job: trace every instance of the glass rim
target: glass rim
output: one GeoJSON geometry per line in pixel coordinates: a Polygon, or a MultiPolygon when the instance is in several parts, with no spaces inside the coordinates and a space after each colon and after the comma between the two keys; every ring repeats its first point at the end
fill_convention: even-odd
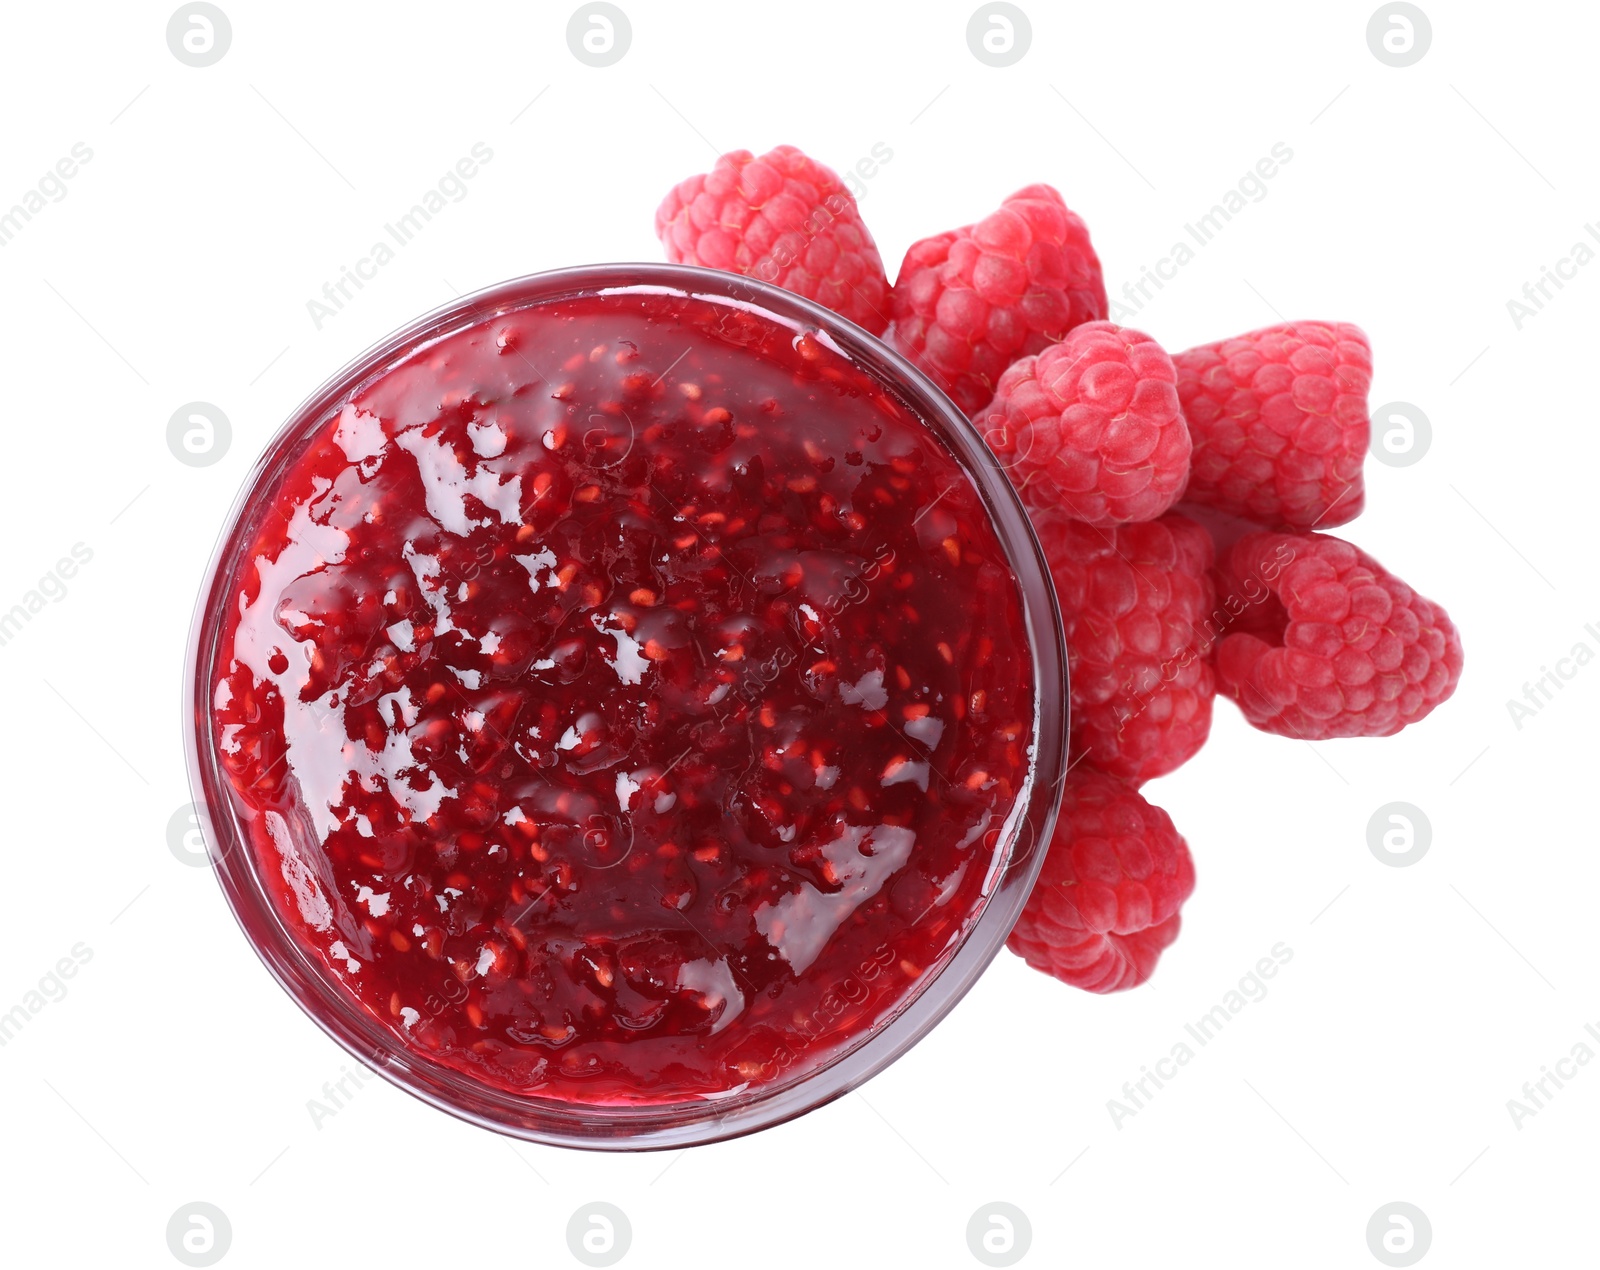
{"type": "Polygon", "coordinates": [[[947,1015],[1001,950],[1037,876],[1055,817],[1067,750],[1066,650],[1056,595],[1037,536],[1014,486],[972,422],[924,373],[879,338],[814,302],[750,277],[697,267],[656,263],[606,263],[545,271],[508,280],[447,302],[390,333],[336,371],[290,413],[247,473],[226,515],[201,583],[185,652],[183,737],[190,788],[214,872],[245,938],[281,987],[318,1026],[353,1057],[418,1099],[479,1127],[547,1145],[606,1150],[671,1149],[723,1140],[782,1123],[844,1095],[898,1059],[947,1015]],[[1012,571],[1034,668],[1033,736],[1027,780],[1013,804],[982,906],[940,968],[909,992],[886,1021],[841,1047],[818,1066],[721,1098],[650,1104],[586,1104],[514,1095],[408,1049],[329,976],[285,929],[256,873],[254,854],[237,830],[213,734],[210,694],[223,610],[219,591],[233,574],[247,517],[256,500],[340,404],[403,357],[444,336],[495,315],[581,295],[643,288],[750,305],[789,325],[799,322],[826,332],[838,350],[901,400],[950,452],[977,490],[1012,571]]]}

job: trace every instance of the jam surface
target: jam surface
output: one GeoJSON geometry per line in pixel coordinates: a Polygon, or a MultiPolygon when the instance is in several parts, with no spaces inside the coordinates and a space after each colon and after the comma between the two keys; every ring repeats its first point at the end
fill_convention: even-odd
{"type": "Polygon", "coordinates": [[[255,499],[228,585],[212,691],[213,735],[258,867],[282,920],[341,987],[406,1047],[505,1091],[589,1104],[658,1103],[728,1095],[816,1067],[890,1018],[940,966],[980,911],[1027,780],[1034,725],[1032,665],[1017,586],[976,487],[917,415],[819,333],[731,303],[639,287],[495,312],[406,355],[344,401],[255,499]]]}

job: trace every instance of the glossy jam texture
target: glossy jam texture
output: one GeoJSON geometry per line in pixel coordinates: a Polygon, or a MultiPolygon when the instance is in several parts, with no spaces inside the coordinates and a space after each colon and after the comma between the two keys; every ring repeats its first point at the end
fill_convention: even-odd
{"type": "Polygon", "coordinates": [[[263,877],[286,924],[396,1042],[504,1090],[588,1103],[665,1102],[722,1095],[807,1071],[893,1015],[942,963],[979,911],[1026,780],[1033,729],[1032,674],[1017,586],[975,487],[926,426],[821,335],[724,302],[637,290],[560,300],[493,315],[412,353],[354,394],[302,447],[250,514],[229,586],[213,695],[215,740],[263,877]]]}

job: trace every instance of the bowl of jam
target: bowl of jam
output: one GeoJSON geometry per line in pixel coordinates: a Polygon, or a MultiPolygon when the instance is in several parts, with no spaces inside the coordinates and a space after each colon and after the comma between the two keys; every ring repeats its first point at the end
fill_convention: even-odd
{"type": "Polygon", "coordinates": [[[249,941],[285,990],[339,1043],[407,1091],[472,1122],[534,1141],[620,1150],[693,1144],[763,1128],[827,1102],[878,1072],[939,1022],[999,950],[1026,897],[1050,830],[1065,747],[1065,657],[1053,592],[1025,512],[975,428],[926,378],[877,339],[817,305],[745,277],[688,267],[624,264],[539,273],[465,297],[393,334],[331,379],[287,420],[245,482],[203,583],[188,652],[184,715],[191,778],[222,889],[249,941]]]}

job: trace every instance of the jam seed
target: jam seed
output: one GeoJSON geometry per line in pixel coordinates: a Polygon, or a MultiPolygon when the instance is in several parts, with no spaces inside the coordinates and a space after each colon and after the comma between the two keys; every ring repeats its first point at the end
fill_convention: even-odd
{"type": "Polygon", "coordinates": [[[389,942],[397,952],[404,953],[409,951],[411,947],[410,941],[397,929],[390,931],[389,942]]]}

